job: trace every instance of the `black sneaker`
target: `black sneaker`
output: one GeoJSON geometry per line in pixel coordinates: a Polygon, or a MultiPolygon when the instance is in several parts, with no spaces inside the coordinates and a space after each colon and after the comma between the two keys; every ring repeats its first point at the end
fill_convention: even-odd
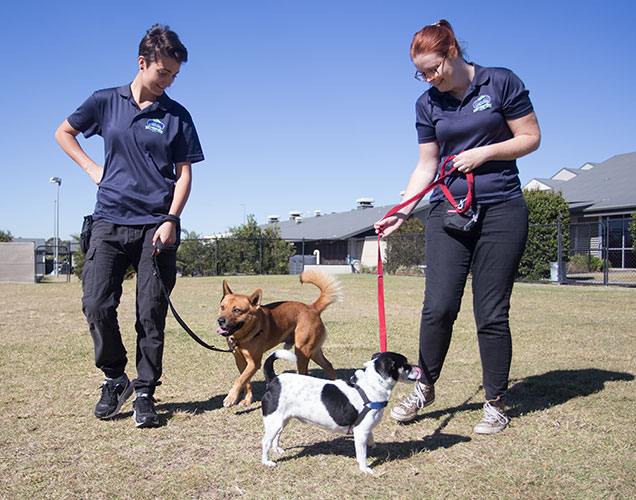
{"type": "Polygon", "coordinates": [[[159,425],[158,417],[154,405],[155,400],[151,395],[141,393],[137,395],[132,404],[133,406],[133,417],[136,427],[155,427],[159,425]]]}
{"type": "Polygon", "coordinates": [[[132,395],[133,388],[127,376],[124,373],[125,381],[116,384],[111,380],[105,380],[102,384],[102,394],[95,408],[94,413],[97,418],[104,419],[108,419],[116,415],[120,411],[122,404],[132,395]]]}

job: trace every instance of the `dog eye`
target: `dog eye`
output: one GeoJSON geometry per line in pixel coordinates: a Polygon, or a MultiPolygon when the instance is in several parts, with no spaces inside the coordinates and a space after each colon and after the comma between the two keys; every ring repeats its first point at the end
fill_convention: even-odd
{"type": "Polygon", "coordinates": [[[222,304],[220,307],[220,311],[221,309],[223,311],[225,308],[224,304],[223,306],[222,304]]]}
{"type": "Polygon", "coordinates": [[[238,313],[241,312],[239,308],[238,307],[234,307],[233,310],[234,313],[238,313]]]}

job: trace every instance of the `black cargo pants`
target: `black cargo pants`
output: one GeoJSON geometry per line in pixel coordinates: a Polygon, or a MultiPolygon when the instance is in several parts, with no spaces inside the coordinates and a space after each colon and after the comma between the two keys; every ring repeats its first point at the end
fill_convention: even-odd
{"type": "MultiPolygon", "coordinates": [[[[146,391],[152,396],[161,376],[164,341],[164,330],[168,304],[160,282],[154,272],[152,252],[153,248],[152,241],[155,231],[155,225],[126,226],[95,220],[82,276],[83,295],[82,306],[94,342],[96,366],[109,378],[117,378],[124,373],[127,362],[127,352],[124,346],[118,322],[117,311],[120,301],[124,276],[131,263],[137,274],[136,299],[136,320],[135,327],[137,335],[136,356],[137,378],[133,380],[134,389],[146,391]]],[[[173,288],[176,277],[176,252],[165,253],[157,255],[160,274],[169,290],[173,288]]]]}

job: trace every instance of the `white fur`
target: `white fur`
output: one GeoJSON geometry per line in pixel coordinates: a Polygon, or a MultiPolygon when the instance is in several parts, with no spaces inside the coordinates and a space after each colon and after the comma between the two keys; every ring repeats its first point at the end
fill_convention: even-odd
{"type": "MultiPolygon", "coordinates": [[[[325,429],[341,433],[347,433],[350,427],[338,425],[331,417],[321,400],[322,389],[327,384],[335,384],[360,414],[365,405],[357,389],[342,380],[329,381],[308,376],[289,373],[283,373],[277,376],[281,386],[281,391],[277,409],[271,414],[263,417],[265,431],[262,441],[262,463],[273,468],[277,464],[269,459],[269,453],[271,449],[278,453],[285,453],[279,445],[279,438],[285,426],[292,417],[307,423],[313,424],[325,429]]],[[[390,400],[391,392],[397,380],[383,377],[375,370],[375,359],[365,363],[365,370],[355,370],[356,383],[365,393],[371,402],[383,402],[390,400]]],[[[374,472],[367,466],[367,446],[375,446],[372,432],[383,416],[384,408],[370,410],[359,424],[353,429],[356,457],[361,471],[370,474],[374,472]]],[[[408,371],[400,370],[401,380],[413,383],[419,376],[415,369],[408,371]]],[[[296,356],[288,351],[278,350],[273,354],[278,358],[284,359],[295,363],[296,356]]]]}

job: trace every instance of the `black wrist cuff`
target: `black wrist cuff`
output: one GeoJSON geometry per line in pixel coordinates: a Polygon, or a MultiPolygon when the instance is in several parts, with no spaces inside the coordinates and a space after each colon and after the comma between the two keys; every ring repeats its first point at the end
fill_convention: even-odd
{"type": "Polygon", "coordinates": [[[173,222],[177,224],[180,224],[180,218],[177,216],[172,214],[168,214],[166,215],[165,215],[161,222],[161,223],[168,222],[173,222]]]}

